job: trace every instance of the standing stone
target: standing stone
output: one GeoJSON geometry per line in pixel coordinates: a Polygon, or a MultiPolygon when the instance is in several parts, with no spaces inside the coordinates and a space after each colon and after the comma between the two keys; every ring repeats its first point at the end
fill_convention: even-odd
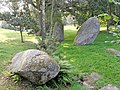
{"type": "Polygon", "coordinates": [[[62,23],[58,22],[56,22],[54,26],[53,33],[53,35],[56,41],[60,42],[64,41],[64,25],[63,27],[62,23]]]}
{"type": "Polygon", "coordinates": [[[28,50],[18,53],[14,56],[12,60],[12,64],[10,66],[10,70],[14,73],[18,74],[23,77],[27,79],[35,84],[44,84],[53,78],[56,77],[59,72],[60,68],[58,64],[46,53],[45,52],[33,49],[29,49],[31,50],[28,50]]]}
{"type": "Polygon", "coordinates": [[[83,24],[79,30],[78,29],[77,36],[75,37],[74,44],[75,45],[84,45],[93,43],[97,36],[100,30],[100,25],[99,21],[96,17],[92,17],[90,18],[85,22],[83,24]]]}

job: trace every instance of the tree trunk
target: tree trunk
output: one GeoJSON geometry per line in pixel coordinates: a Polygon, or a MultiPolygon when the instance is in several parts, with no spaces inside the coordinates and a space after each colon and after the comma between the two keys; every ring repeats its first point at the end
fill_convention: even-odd
{"type": "Polygon", "coordinates": [[[52,29],[53,25],[53,14],[54,10],[53,12],[54,8],[54,0],[52,0],[52,4],[51,11],[51,20],[50,18],[51,23],[49,36],[52,37],[53,27],[52,29]]]}
{"type": "Polygon", "coordinates": [[[107,31],[109,31],[109,26],[110,28],[109,21],[109,20],[107,20],[107,31]]]}
{"type": "Polygon", "coordinates": [[[20,30],[21,42],[24,43],[23,38],[23,36],[21,27],[20,25],[20,30]]]}
{"type": "MultiPolygon", "coordinates": [[[[109,5],[109,15],[112,16],[112,6],[110,2],[109,5]]],[[[109,31],[109,28],[111,24],[111,19],[109,20],[107,20],[107,31],[109,31]]]]}
{"type": "Polygon", "coordinates": [[[42,41],[44,41],[46,37],[46,33],[45,20],[45,0],[42,0],[42,27],[41,32],[42,30],[42,41]]]}
{"type": "Polygon", "coordinates": [[[41,32],[42,28],[42,13],[40,12],[36,12],[36,19],[39,26],[39,31],[37,33],[38,36],[42,36],[42,30],[41,32]]]}
{"type": "Polygon", "coordinates": [[[40,7],[41,3],[41,0],[36,0],[36,4],[38,11],[36,16],[38,21],[39,27],[38,35],[41,36],[42,34],[42,12],[40,8],[42,7],[40,7]]]}
{"type": "Polygon", "coordinates": [[[45,41],[46,37],[46,33],[45,20],[45,0],[42,0],[42,5],[41,10],[42,8],[41,14],[42,18],[40,19],[42,19],[41,26],[42,24],[41,29],[42,37],[41,48],[42,48],[46,49],[47,47],[45,41]]]}

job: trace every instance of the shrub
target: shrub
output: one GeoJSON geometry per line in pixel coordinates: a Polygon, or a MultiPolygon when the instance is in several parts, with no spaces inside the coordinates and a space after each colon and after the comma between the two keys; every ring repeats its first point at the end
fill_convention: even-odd
{"type": "Polygon", "coordinates": [[[57,46],[58,48],[59,42],[57,42],[53,39],[55,38],[51,38],[47,37],[43,42],[44,42],[44,46],[41,39],[41,37],[37,37],[37,38],[39,42],[39,44],[37,46],[38,49],[46,52],[49,54],[51,54],[56,51],[57,46]]]}

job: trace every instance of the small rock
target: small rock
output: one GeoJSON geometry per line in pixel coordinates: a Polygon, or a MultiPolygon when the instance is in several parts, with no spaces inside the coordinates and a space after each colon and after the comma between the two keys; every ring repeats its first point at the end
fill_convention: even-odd
{"type": "Polygon", "coordinates": [[[83,85],[89,89],[90,90],[94,90],[94,86],[89,84],[85,82],[83,82],[83,85]]]}
{"type": "Polygon", "coordinates": [[[109,31],[110,34],[114,32],[110,31],[109,31]]]}
{"type": "Polygon", "coordinates": [[[111,41],[112,44],[116,43],[116,41],[112,40],[114,41],[111,41]]]}
{"type": "Polygon", "coordinates": [[[94,81],[94,82],[100,79],[101,77],[98,73],[94,72],[92,72],[90,76],[94,81]]]}
{"type": "Polygon", "coordinates": [[[120,89],[115,86],[110,85],[112,84],[107,84],[109,85],[105,86],[98,90],[118,90],[120,89]]]}
{"type": "Polygon", "coordinates": [[[111,42],[109,41],[105,41],[105,43],[111,42]]]}
{"type": "Polygon", "coordinates": [[[106,48],[106,52],[116,56],[120,57],[120,51],[116,50],[112,48],[108,48],[107,50],[106,48]]]}
{"type": "Polygon", "coordinates": [[[117,33],[113,33],[113,36],[117,36],[118,34],[117,33]]]}
{"type": "Polygon", "coordinates": [[[85,86],[90,90],[94,90],[94,86],[96,81],[100,79],[101,77],[98,73],[94,72],[93,72],[89,75],[83,76],[83,85],[85,86]]]}

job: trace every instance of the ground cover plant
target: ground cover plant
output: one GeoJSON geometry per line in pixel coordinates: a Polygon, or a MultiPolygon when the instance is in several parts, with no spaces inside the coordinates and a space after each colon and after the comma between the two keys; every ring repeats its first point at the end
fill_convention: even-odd
{"type": "MultiPolygon", "coordinates": [[[[72,71],[73,75],[79,75],[80,78],[83,75],[88,73],[89,74],[92,72],[96,72],[100,74],[101,75],[101,79],[100,80],[96,82],[96,87],[97,89],[108,84],[112,84],[120,88],[120,65],[120,58],[118,57],[116,57],[105,52],[105,49],[108,48],[114,48],[118,50],[120,50],[120,45],[115,43],[115,44],[108,42],[106,44],[106,41],[109,41],[117,39],[111,35],[113,34],[109,34],[104,30],[107,28],[102,27],[101,30],[102,30],[93,44],[89,45],[81,46],[74,46],[73,44],[74,38],[76,34],[77,30],[70,30],[68,27],[65,31],[65,41],[61,43],[61,44],[57,49],[55,53],[57,57],[58,54],[59,56],[59,57],[65,60],[66,60],[73,66],[72,71]]],[[[12,90],[23,90],[24,86],[23,88],[20,84],[2,77],[2,76],[7,74],[6,69],[7,66],[10,62],[13,56],[18,52],[29,49],[36,48],[35,41],[35,36],[31,35],[29,36],[25,33],[23,34],[25,39],[25,43],[21,43],[19,38],[19,32],[9,31],[4,29],[0,29],[0,90],[7,90],[5,89],[12,90]]],[[[67,87],[68,90],[87,90],[78,83],[72,80],[71,85],[69,88],[67,87]]],[[[41,90],[41,89],[45,90],[49,90],[46,86],[40,87],[40,85],[37,89],[37,90],[41,90]]],[[[30,83],[27,83],[27,90],[29,90],[33,89],[30,83]]],[[[18,78],[19,80],[19,76],[14,78],[18,78]]],[[[60,89],[64,90],[63,87],[60,89]]]]}

